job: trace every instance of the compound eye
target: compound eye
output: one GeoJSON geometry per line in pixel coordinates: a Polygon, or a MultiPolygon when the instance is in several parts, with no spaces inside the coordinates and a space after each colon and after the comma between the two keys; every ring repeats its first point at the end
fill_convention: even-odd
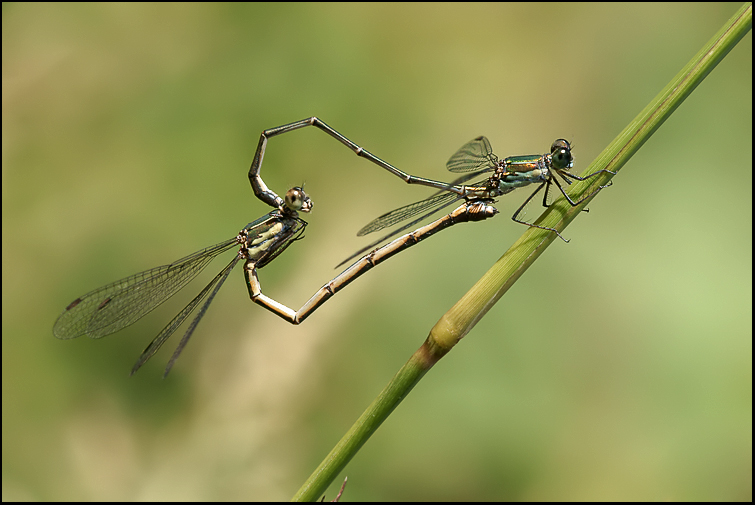
{"type": "Polygon", "coordinates": [[[287,208],[291,210],[309,212],[311,205],[311,201],[301,187],[295,187],[287,191],[284,201],[287,208]]]}
{"type": "Polygon", "coordinates": [[[300,210],[302,205],[303,200],[302,196],[301,191],[296,188],[293,188],[286,192],[285,199],[286,206],[293,210],[300,210]]]}
{"type": "Polygon", "coordinates": [[[571,166],[573,159],[569,142],[564,139],[558,139],[551,145],[551,153],[554,167],[558,169],[564,169],[571,166]]]}

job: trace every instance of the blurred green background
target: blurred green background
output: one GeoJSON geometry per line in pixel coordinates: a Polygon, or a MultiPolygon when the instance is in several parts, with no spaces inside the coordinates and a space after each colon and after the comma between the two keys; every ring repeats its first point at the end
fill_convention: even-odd
{"type": "MultiPolygon", "coordinates": [[[[544,5],[417,4],[131,5],[3,4],[3,158],[2,215],[3,500],[276,500],[289,498],[426,336],[431,326],[526,229],[508,219],[527,193],[522,190],[499,201],[497,219],[455,227],[379,266],[295,328],[249,301],[240,267],[234,271],[167,380],[159,378],[179,336],[131,379],[127,375],[140,352],[169,319],[231,258],[218,259],[192,286],[135,325],[103,340],[56,341],[50,328],[69,301],[101,285],[224,240],[269,209],[253,197],[246,175],[261,131],[315,114],[365,148],[410,173],[448,180],[444,162],[466,141],[484,133],[499,156],[543,153],[558,136],[572,140],[579,174],[736,11],[740,4],[544,5]]],[[[751,500],[752,50],[752,35],[747,35],[565,234],[572,243],[556,242],[460,344],[432,370],[348,466],[345,500],[751,500]]],[[[354,232],[384,211],[431,194],[429,189],[407,186],[312,127],[271,140],[261,175],[278,194],[303,181],[315,204],[305,238],[259,273],[265,293],[296,309],[335,274],[334,265],[367,242],[354,232]]]]}

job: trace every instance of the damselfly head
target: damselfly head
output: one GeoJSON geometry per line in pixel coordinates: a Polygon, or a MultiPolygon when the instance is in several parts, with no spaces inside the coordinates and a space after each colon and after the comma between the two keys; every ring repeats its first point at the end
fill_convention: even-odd
{"type": "Polygon", "coordinates": [[[551,145],[551,155],[554,169],[562,169],[571,168],[573,165],[573,160],[570,143],[564,139],[558,139],[551,145]]]}
{"type": "Polygon", "coordinates": [[[293,211],[310,212],[313,206],[313,202],[301,187],[294,187],[287,191],[284,199],[286,208],[293,211]]]}

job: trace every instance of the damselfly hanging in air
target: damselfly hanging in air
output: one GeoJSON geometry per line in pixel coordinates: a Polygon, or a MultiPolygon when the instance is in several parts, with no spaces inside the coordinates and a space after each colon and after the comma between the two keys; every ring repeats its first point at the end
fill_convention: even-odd
{"type": "Polygon", "coordinates": [[[71,302],[55,322],[53,333],[59,339],[69,339],[85,335],[91,338],[101,338],[132,324],[154,309],[181,289],[207,266],[214,257],[238,246],[238,252],[232,261],[180,312],[168,324],[146,348],[132,370],[132,374],[156,352],[202,301],[206,300],[183,337],[166,368],[166,375],[185,346],[215,296],[239,260],[245,259],[245,269],[256,283],[257,288],[252,298],[255,302],[268,308],[276,303],[261,293],[255,270],[266,265],[280,254],[294,241],[301,237],[307,223],[298,217],[297,211],[309,212],[313,204],[302,188],[296,187],[288,191],[281,209],[277,209],[245,226],[236,237],[204,249],[170,264],[154,268],[128,277],[94,290],[71,302]]]}

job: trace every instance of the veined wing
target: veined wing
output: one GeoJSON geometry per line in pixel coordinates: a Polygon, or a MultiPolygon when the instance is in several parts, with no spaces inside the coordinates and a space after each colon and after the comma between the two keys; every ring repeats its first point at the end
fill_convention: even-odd
{"type": "Polygon", "coordinates": [[[402,214],[401,219],[394,220],[392,224],[411,217],[416,217],[414,220],[391,232],[359,250],[338,264],[337,268],[369,250],[374,248],[383,242],[394,236],[399,234],[404,231],[411,228],[431,215],[452,204],[461,198],[457,195],[452,193],[444,193],[392,211],[378,218],[369,224],[358,233],[362,235],[373,232],[388,226],[384,224],[379,227],[366,232],[362,233],[366,228],[383,218],[397,213],[402,214]],[[413,212],[398,213],[409,208],[414,208],[413,212]],[[424,211],[428,211],[418,217],[416,216],[424,211]]]}
{"type": "Polygon", "coordinates": [[[480,136],[461,147],[449,160],[446,165],[448,170],[452,172],[480,172],[494,169],[498,161],[497,157],[493,154],[491,146],[487,138],[483,136],[480,136]]]}
{"type": "Polygon", "coordinates": [[[125,278],[92,291],[73,301],[58,318],[53,329],[54,336],[61,339],[69,339],[84,335],[94,338],[101,338],[132,324],[165,301],[183,287],[197,275],[218,255],[236,246],[238,241],[234,238],[201,250],[167,265],[160,266],[125,278]]]}
{"type": "Polygon", "coordinates": [[[158,351],[167,340],[193,311],[208,295],[212,291],[211,295],[193,321],[179,344],[167,366],[163,376],[167,375],[207,310],[214,297],[227,278],[229,273],[240,259],[238,254],[222,271],[218,273],[196,297],[164,327],[161,331],[145,349],[132,369],[131,376],[158,351]]]}
{"type": "Polygon", "coordinates": [[[357,236],[362,236],[391,226],[412,217],[432,209],[431,214],[461,197],[454,193],[443,192],[443,193],[428,198],[393,210],[376,218],[358,231],[357,236]]]}

